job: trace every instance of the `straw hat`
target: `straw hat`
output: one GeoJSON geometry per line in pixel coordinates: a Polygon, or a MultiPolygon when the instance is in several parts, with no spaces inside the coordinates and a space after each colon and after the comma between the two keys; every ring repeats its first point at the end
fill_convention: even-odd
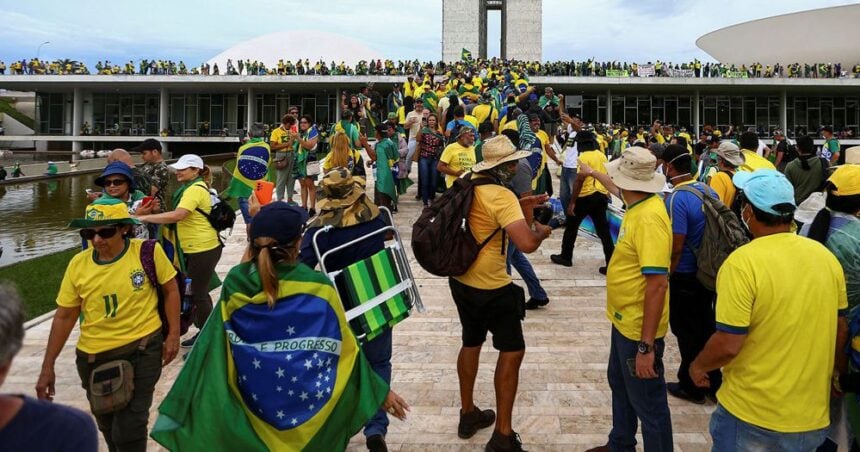
{"type": "MultiPolygon", "coordinates": [[[[860,165],[860,146],[855,146],[847,148],[844,152],[845,154],[845,165],[860,165]]],[[[834,165],[834,167],[839,166],[844,166],[842,165],[834,165]]]]}
{"type": "Polygon", "coordinates": [[[637,191],[649,193],[657,193],[662,191],[666,182],[665,176],[655,172],[656,166],[656,159],[652,153],[643,147],[632,147],[622,153],[621,158],[606,164],[607,173],[615,184],[623,190],[637,191]]]}
{"type": "Polygon", "coordinates": [[[716,151],[717,155],[729,163],[737,167],[743,165],[745,162],[745,157],[737,145],[729,141],[722,141],[716,151]]]}
{"type": "Polygon", "coordinates": [[[321,213],[310,222],[309,227],[320,227],[330,225],[336,227],[348,227],[369,221],[379,216],[379,209],[367,197],[364,186],[364,179],[359,177],[353,177],[347,168],[335,168],[324,175],[320,185],[320,198],[316,204],[321,213]]]}
{"type": "Polygon", "coordinates": [[[505,135],[498,135],[484,142],[482,149],[483,160],[472,167],[471,171],[475,173],[491,169],[503,163],[514,161],[530,156],[532,151],[521,151],[517,150],[510,140],[505,135]]]}

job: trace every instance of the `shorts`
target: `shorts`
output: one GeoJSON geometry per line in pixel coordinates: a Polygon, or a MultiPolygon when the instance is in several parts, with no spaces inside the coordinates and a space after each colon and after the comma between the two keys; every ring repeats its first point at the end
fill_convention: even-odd
{"type": "Polygon", "coordinates": [[[522,321],[525,316],[525,295],[522,288],[512,283],[497,289],[488,290],[475,288],[464,284],[450,277],[449,284],[454,301],[457,308],[462,328],[462,342],[464,347],[474,347],[481,346],[485,341],[488,330],[493,334],[493,347],[501,352],[525,350],[525,345],[522,327],[522,321]]]}

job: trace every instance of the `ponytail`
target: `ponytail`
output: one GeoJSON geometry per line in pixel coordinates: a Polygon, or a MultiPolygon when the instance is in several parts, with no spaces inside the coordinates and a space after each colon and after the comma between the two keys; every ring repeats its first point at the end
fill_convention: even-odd
{"type": "Polygon", "coordinates": [[[203,169],[199,171],[199,175],[203,180],[206,184],[208,188],[212,186],[213,178],[211,169],[208,165],[204,165],[203,169]]]}
{"type": "Polygon", "coordinates": [[[276,240],[268,237],[261,237],[254,240],[251,246],[251,257],[256,266],[269,307],[272,308],[278,298],[279,286],[279,277],[275,267],[277,264],[282,262],[291,264],[296,262],[298,258],[298,239],[294,242],[286,247],[281,247],[276,240]]]}

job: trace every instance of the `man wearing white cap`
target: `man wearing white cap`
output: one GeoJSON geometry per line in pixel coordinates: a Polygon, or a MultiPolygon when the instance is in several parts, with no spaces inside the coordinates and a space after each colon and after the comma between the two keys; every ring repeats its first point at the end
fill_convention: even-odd
{"type": "Polygon", "coordinates": [[[838,261],[822,244],[791,232],[795,209],[794,188],[784,175],[774,170],[761,169],[754,172],[738,172],[733,178],[734,183],[745,195],[740,217],[755,239],[733,252],[722,265],[717,277],[716,331],[690,366],[690,377],[699,387],[709,386],[707,371],[723,368],[723,382],[717,394],[719,403],[710,420],[713,449],[718,451],[741,450],[813,451],[824,441],[830,421],[829,414],[832,373],[846,368],[844,348],[849,330],[844,315],[848,306],[844,273],[838,261]]]}
{"type": "Polygon", "coordinates": [[[612,323],[611,346],[607,375],[612,393],[613,425],[607,445],[591,449],[595,452],[614,450],[634,450],[637,426],[641,421],[644,447],[648,451],[671,451],[673,447],[672,432],[662,360],[665,334],[668,328],[668,274],[671,262],[672,236],[671,224],[663,202],[656,194],[662,191],[666,182],[665,176],[655,173],[656,159],[649,150],[639,147],[630,147],[620,158],[606,165],[608,175],[597,172],[580,161],[580,172],[595,178],[613,194],[621,198],[628,207],[620,228],[616,247],[608,266],[607,281],[607,316],[612,323]]]}

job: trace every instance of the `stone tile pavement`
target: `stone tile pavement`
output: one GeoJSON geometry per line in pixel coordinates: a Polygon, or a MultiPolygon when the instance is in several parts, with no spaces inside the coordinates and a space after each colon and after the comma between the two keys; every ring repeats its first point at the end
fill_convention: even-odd
{"type": "MultiPolygon", "coordinates": [[[[533,451],[577,451],[604,444],[611,424],[611,396],[605,376],[609,348],[610,324],[605,317],[605,278],[596,271],[603,261],[600,244],[583,237],[577,241],[574,268],[559,267],[550,262],[549,256],[560,249],[562,230],[557,230],[530,259],[551,300],[547,307],[527,313],[524,325],[527,348],[520,375],[520,387],[514,411],[514,427],[520,434],[526,448],[533,451]]],[[[407,422],[392,420],[387,440],[391,451],[479,451],[489,439],[492,429],[483,430],[468,441],[456,437],[459,403],[456,358],[460,341],[460,326],[446,280],[426,273],[413,261],[413,268],[427,312],[414,315],[395,328],[392,387],[410,403],[412,410],[407,422]]],[[[3,387],[3,392],[33,394],[50,328],[50,314],[31,322],[23,346],[3,387]]],[[[676,451],[709,451],[708,419],[715,405],[694,405],[669,398],[676,451]]],[[[74,346],[78,334],[75,330],[57,364],[57,402],[88,410],[85,396],[74,366],[74,346]]],[[[497,353],[489,344],[484,346],[476,388],[476,403],[483,408],[494,408],[493,375],[497,353]]],[[[414,200],[414,185],[402,200],[395,222],[408,246],[412,223],[420,213],[420,202],[414,200]]],[[[217,271],[222,276],[239,261],[246,244],[239,226],[230,238],[217,271]]],[[[166,367],[157,387],[150,424],[154,422],[157,404],[168,391],[182,364],[177,361],[166,367]]],[[[669,381],[674,381],[679,359],[675,340],[671,336],[667,338],[666,368],[669,381]]],[[[346,450],[355,452],[365,450],[363,435],[357,434],[346,450]]],[[[152,440],[150,450],[162,450],[152,440]]]]}

